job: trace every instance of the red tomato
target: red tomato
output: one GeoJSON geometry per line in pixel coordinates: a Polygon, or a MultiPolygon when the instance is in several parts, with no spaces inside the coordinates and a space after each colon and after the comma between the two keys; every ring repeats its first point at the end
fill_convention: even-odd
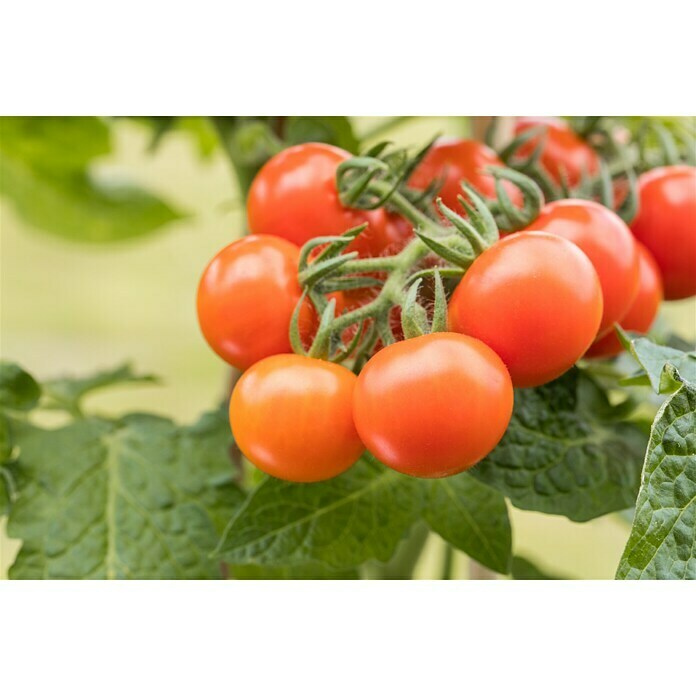
{"type": "Polygon", "coordinates": [[[638,214],[631,226],[634,236],[643,243],[653,255],[661,272],[664,285],[665,299],[676,300],[696,295],[696,168],[683,165],[657,168],[640,176],[638,184],[640,205],[638,214]]]}
{"type": "Polygon", "coordinates": [[[369,360],[359,375],[354,395],[354,419],[357,430],[369,451],[387,466],[407,475],[429,478],[450,476],[472,467],[495,447],[506,430],[512,413],[513,391],[510,378],[500,358],[488,347],[476,339],[451,333],[436,333],[396,343],[386,347],[369,360]]]}
{"type": "MultiPolygon", "coordinates": [[[[515,124],[515,134],[519,135],[533,127],[546,126],[545,143],[541,154],[540,161],[554,182],[560,184],[563,171],[570,186],[575,186],[580,182],[583,172],[594,176],[599,170],[599,158],[595,151],[583,140],[577,135],[567,123],[562,120],[551,117],[520,117],[515,124]]],[[[539,143],[540,136],[535,136],[522,145],[518,150],[518,154],[523,157],[530,155],[539,143]]]]}
{"type": "Polygon", "coordinates": [[[231,427],[236,443],[247,458],[261,470],[275,477],[294,482],[313,482],[329,479],[347,470],[360,456],[364,448],[353,423],[352,402],[356,376],[343,366],[295,354],[273,356],[259,362],[242,375],[236,385],[231,398],[229,411],[231,427]]]}
{"type": "MultiPolygon", "coordinates": [[[[650,253],[642,244],[638,243],[640,276],[638,293],[629,310],[620,323],[625,330],[641,333],[646,333],[650,328],[656,316],[663,297],[662,282],[660,272],[654,259],[650,253]]],[[[623,351],[623,347],[615,332],[612,331],[591,346],[586,355],[593,358],[614,356],[623,351]]]]}
{"type": "MultiPolygon", "coordinates": [[[[636,244],[626,224],[612,211],[598,203],[584,200],[560,200],[545,205],[539,216],[527,229],[548,232],[565,238],[576,244],[588,257],[595,267],[602,287],[604,310],[598,336],[606,334],[615,322],[620,321],[631,305],[638,291],[639,275],[639,258],[636,244]]],[[[558,312],[564,311],[563,306],[559,305],[558,312]]]]}
{"type": "Polygon", "coordinates": [[[551,381],[565,372],[584,354],[595,338],[602,314],[602,292],[597,275],[590,261],[575,245],[560,237],[542,232],[520,232],[500,240],[475,260],[454,292],[449,305],[448,317],[451,330],[478,338],[493,349],[503,360],[516,387],[532,387],[551,381]]]}
{"type": "MultiPolygon", "coordinates": [[[[439,194],[446,206],[462,214],[466,213],[456,198],[462,193],[461,182],[465,180],[484,196],[490,198],[496,198],[494,177],[484,172],[487,166],[504,166],[504,164],[492,149],[477,141],[452,138],[438,140],[433,146],[411,176],[408,185],[417,190],[425,190],[434,179],[444,178],[444,182],[439,194]]],[[[503,185],[514,205],[521,207],[523,203],[522,193],[511,183],[504,181],[503,185]]]]}
{"type": "Polygon", "coordinates": [[[369,226],[349,247],[349,251],[357,251],[364,256],[379,255],[389,243],[385,230],[385,210],[364,211],[345,207],[341,204],[336,186],[336,172],[338,165],[351,157],[350,153],[324,143],[307,143],[291,147],[275,155],[264,165],[255,178],[249,192],[247,204],[248,223],[252,233],[279,236],[301,246],[317,236],[339,235],[351,228],[367,222],[369,226]]]}
{"type": "Polygon", "coordinates": [[[393,212],[387,212],[384,238],[386,243],[383,252],[390,255],[396,254],[404,248],[414,237],[413,228],[413,224],[401,215],[393,212]]]}
{"type": "MultiPolygon", "coordinates": [[[[292,352],[289,337],[289,326],[295,307],[301,296],[301,290],[297,279],[299,252],[298,246],[277,237],[262,235],[251,235],[227,246],[216,255],[204,271],[198,288],[197,307],[199,323],[204,337],[214,351],[227,362],[240,369],[246,369],[259,360],[273,354],[292,352]]],[[[300,318],[300,333],[306,338],[316,327],[316,314],[308,303],[303,309],[300,318]]]]}

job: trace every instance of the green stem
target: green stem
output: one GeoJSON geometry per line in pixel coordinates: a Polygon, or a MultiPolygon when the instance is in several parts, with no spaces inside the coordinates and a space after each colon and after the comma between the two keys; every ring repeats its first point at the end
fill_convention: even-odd
{"type": "Polygon", "coordinates": [[[441,580],[448,580],[452,579],[453,564],[454,556],[454,551],[452,545],[446,542],[444,553],[441,574],[441,580]]]}
{"type": "Polygon", "coordinates": [[[424,523],[419,523],[413,529],[410,534],[400,545],[392,559],[385,564],[370,564],[367,569],[368,579],[401,580],[412,579],[415,568],[421,556],[430,533],[428,528],[424,523]]]}

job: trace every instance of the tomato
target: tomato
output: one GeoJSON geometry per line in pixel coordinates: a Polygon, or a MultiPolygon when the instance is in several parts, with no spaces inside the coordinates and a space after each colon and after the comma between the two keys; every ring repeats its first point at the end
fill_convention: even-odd
{"type": "Polygon", "coordinates": [[[560,184],[564,173],[569,186],[575,186],[580,182],[583,172],[592,175],[598,173],[600,160],[595,151],[573,131],[571,127],[563,120],[550,117],[520,117],[515,124],[515,134],[518,135],[534,127],[545,126],[547,131],[544,136],[534,136],[518,149],[517,154],[523,157],[530,156],[538,144],[541,137],[545,137],[545,142],[539,159],[554,183],[560,184]]]}
{"type": "Polygon", "coordinates": [[[638,214],[631,226],[634,236],[643,243],[653,255],[661,272],[664,285],[665,300],[676,300],[696,295],[696,168],[684,165],[657,168],[640,176],[638,183],[640,205],[638,214]]]}
{"type": "Polygon", "coordinates": [[[292,354],[272,356],[257,363],[239,378],[232,394],[229,411],[231,428],[236,442],[242,452],[256,467],[275,477],[294,482],[314,482],[329,479],[347,470],[360,456],[364,448],[353,423],[352,400],[357,378],[346,367],[316,359],[292,354]]]}
{"type": "Polygon", "coordinates": [[[492,450],[504,434],[512,414],[513,392],[510,378],[500,358],[488,347],[476,339],[452,333],[435,333],[396,343],[386,347],[371,358],[360,373],[355,390],[353,411],[356,428],[367,449],[388,467],[412,476],[430,478],[450,476],[472,467],[492,450]]]}
{"type": "Polygon", "coordinates": [[[252,183],[248,196],[247,209],[249,227],[252,233],[279,236],[300,246],[318,236],[339,235],[351,228],[367,222],[369,227],[349,246],[349,251],[357,251],[363,256],[379,255],[390,242],[385,229],[386,223],[384,210],[364,211],[345,207],[341,204],[336,186],[336,172],[338,165],[351,157],[350,153],[330,145],[319,143],[307,143],[288,148],[272,157],[260,170],[252,183]]]}
{"type": "MultiPolygon", "coordinates": [[[[496,198],[494,177],[484,172],[487,166],[505,166],[493,149],[478,141],[452,138],[437,140],[408,180],[408,186],[418,190],[425,190],[434,179],[443,178],[444,182],[439,194],[446,206],[462,214],[466,213],[456,197],[463,193],[461,186],[462,179],[466,181],[485,197],[496,198]]],[[[521,207],[523,203],[522,193],[511,183],[504,181],[503,186],[516,206],[521,207]]]]}
{"type": "Polygon", "coordinates": [[[387,212],[384,237],[385,243],[383,253],[392,255],[402,250],[414,237],[413,224],[401,215],[393,212],[387,212]]]}
{"type": "MultiPolygon", "coordinates": [[[[291,352],[289,328],[294,309],[302,294],[297,277],[300,248],[286,240],[266,235],[251,235],[227,246],[216,255],[204,271],[198,287],[197,306],[199,323],[204,337],[214,351],[227,362],[240,369],[245,369],[261,359],[274,354],[291,352]]],[[[316,328],[316,314],[308,303],[303,307],[300,317],[300,331],[304,338],[316,328]]]]}
{"type": "MultiPolygon", "coordinates": [[[[540,215],[527,229],[547,232],[561,236],[575,243],[588,257],[595,267],[602,287],[604,310],[598,334],[602,336],[611,330],[612,325],[622,319],[631,305],[638,290],[639,276],[639,260],[637,246],[626,224],[612,211],[600,204],[592,201],[568,199],[552,202],[542,208],[540,215]]],[[[559,312],[564,311],[563,306],[559,305],[559,312]]]]}
{"type": "MultiPolygon", "coordinates": [[[[640,276],[638,292],[629,310],[620,323],[625,330],[641,333],[646,333],[650,328],[656,316],[663,297],[662,281],[659,269],[652,255],[642,244],[638,243],[640,276]]],[[[612,331],[591,346],[586,355],[593,358],[614,356],[623,351],[623,347],[615,332],[612,331]]]]}
{"type": "Polygon", "coordinates": [[[516,387],[530,387],[540,385],[558,377],[571,367],[587,350],[595,338],[602,314],[602,293],[597,274],[590,261],[577,246],[558,236],[542,232],[520,232],[504,238],[485,251],[474,261],[455,290],[449,303],[448,316],[450,329],[480,339],[502,358],[516,387]]]}

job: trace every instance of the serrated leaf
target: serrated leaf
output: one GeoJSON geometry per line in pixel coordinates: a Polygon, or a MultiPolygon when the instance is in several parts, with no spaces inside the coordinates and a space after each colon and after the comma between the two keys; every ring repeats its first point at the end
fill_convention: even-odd
{"type": "Polygon", "coordinates": [[[55,408],[63,408],[71,411],[80,410],[82,399],[89,393],[102,388],[124,384],[141,383],[157,383],[157,378],[152,374],[137,374],[131,365],[127,363],[113,369],[101,371],[89,376],[81,378],[65,377],[44,382],[44,391],[51,401],[46,405],[55,408]]]}
{"type": "Polygon", "coordinates": [[[216,578],[221,576],[220,563],[209,557],[226,522],[244,497],[232,481],[233,471],[227,454],[231,439],[226,419],[218,413],[206,416],[194,426],[178,427],[168,419],[136,414],[115,422],[96,419],[78,420],[58,430],[44,430],[25,424],[18,424],[16,438],[19,445],[22,468],[27,478],[8,518],[8,534],[24,542],[9,575],[14,578],[216,578]]]}
{"type": "Polygon", "coordinates": [[[660,407],[653,424],[631,533],[617,571],[617,579],[696,579],[696,387],[685,384],[660,407]]]}
{"type": "Polygon", "coordinates": [[[24,411],[29,410],[37,404],[41,394],[41,388],[32,376],[15,363],[0,360],[0,408],[24,411]]]}
{"type": "Polygon", "coordinates": [[[587,376],[574,369],[561,378],[541,387],[516,391],[513,415],[507,432],[495,450],[471,471],[473,475],[503,493],[518,508],[566,516],[573,521],[586,521],[613,511],[633,506],[638,491],[641,466],[647,438],[638,425],[616,420],[623,412],[622,406],[613,408],[599,387],[587,376]]]}
{"type": "Polygon", "coordinates": [[[134,184],[101,177],[97,179],[89,169],[94,159],[108,153],[111,149],[109,128],[103,120],[92,117],[5,117],[0,119],[0,193],[11,201],[16,211],[32,226],[70,240],[101,243],[136,237],[153,231],[182,216],[168,204],[134,184]]]}
{"type": "Polygon", "coordinates": [[[429,495],[424,511],[424,517],[431,529],[448,542],[478,562],[495,571],[504,574],[510,570],[512,534],[505,498],[498,492],[465,473],[461,475],[429,481],[429,495]]]}
{"type": "MultiPolygon", "coordinates": [[[[623,341],[628,344],[630,352],[643,369],[655,393],[669,393],[678,389],[681,381],[696,385],[696,350],[687,352],[667,346],[657,344],[644,337],[632,338],[623,332],[619,333],[623,341]],[[673,378],[669,368],[675,369],[679,375],[679,381],[673,378]]],[[[640,374],[629,378],[624,383],[637,384],[645,383],[640,374]]]]}
{"type": "Polygon", "coordinates": [[[293,484],[269,478],[256,488],[226,529],[216,554],[230,563],[243,565],[250,564],[273,566],[300,565],[308,563],[320,563],[335,569],[351,568],[371,559],[386,561],[391,557],[397,544],[420,514],[423,493],[418,481],[399,474],[366,457],[347,472],[329,481],[312,484],[293,484]]]}

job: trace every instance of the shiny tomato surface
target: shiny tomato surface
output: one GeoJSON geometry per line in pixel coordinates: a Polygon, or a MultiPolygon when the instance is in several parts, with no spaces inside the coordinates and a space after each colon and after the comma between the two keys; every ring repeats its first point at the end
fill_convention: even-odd
{"type": "Polygon", "coordinates": [[[663,278],[665,299],[676,300],[696,295],[696,168],[688,165],[662,167],[647,172],[639,177],[639,212],[631,226],[634,236],[645,245],[655,258],[663,278]]]}
{"type": "Polygon", "coordinates": [[[236,385],[231,398],[229,412],[232,431],[236,442],[242,452],[256,467],[277,478],[295,482],[316,482],[334,477],[348,469],[360,456],[364,448],[353,423],[352,400],[357,377],[347,368],[321,360],[292,354],[273,356],[259,362],[242,375],[236,385]]]}
{"type": "Polygon", "coordinates": [[[349,251],[357,251],[363,256],[379,255],[391,243],[385,227],[386,219],[384,210],[365,211],[342,206],[336,186],[336,173],[338,165],[351,157],[350,153],[334,146],[321,143],[306,143],[288,148],[273,156],[260,170],[252,183],[247,200],[248,225],[252,233],[279,236],[299,246],[316,237],[330,235],[339,235],[351,228],[367,222],[369,227],[349,246],[349,251]]]}
{"type": "Polygon", "coordinates": [[[587,256],[595,267],[602,287],[604,310],[598,333],[600,337],[610,331],[613,324],[620,321],[629,309],[638,290],[639,276],[639,258],[635,240],[627,226],[615,213],[604,206],[593,201],[568,199],[556,201],[545,205],[538,218],[529,226],[528,230],[544,231],[563,237],[576,244],[587,256]]]}
{"type": "Polygon", "coordinates": [[[476,259],[455,290],[449,304],[448,317],[451,330],[480,339],[502,358],[516,387],[537,386],[557,378],[572,366],[587,350],[595,338],[602,314],[602,294],[597,274],[587,256],[575,245],[561,237],[543,232],[521,232],[502,239],[476,259]]]}
{"type": "MultiPolygon", "coordinates": [[[[625,330],[640,333],[646,333],[651,327],[656,316],[663,297],[662,281],[659,269],[654,259],[646,247],[638,242],[640,273],[639,290],[629,310],[620,323],[625,330]]],[[[623,351],[623,347],[618,337],[614,331],[610,331],[607,335],[600,339],[591,346],[586,355],[588,357],[608,357],[616,355],[623,351]]]]}
{"type": "MultiPolygon", "coordinates": [[[[242,370],[270,355],[291,352],[289,330],[292,314],[302,294],[297,278],[299,254],[298,246],[277,237],[265,235],[251,235],[227,246],[216,255],[206,268],[199,283],[197,298],[197,311],[200,328],[207,342],[218,355],[230,364],[242,370]]],[[[300,319],[301,334],[308,334],[316,324],[316,317],[311,306],[305,304],[300,319]]]]}
{"type": "MultiPolygon", "coordinates": [[[[505,166],[493,149],[475,140],[451,138],[438,140],[429,151],[409,179],[409,186],[418,190],[424,190],[436,179],[442,179],[443,183],[439,195],[447,206],[461,214],[465,212],[458,200],[458,195],[464,195],[461,186],[462,180],[468,182],[482,195],[489,198],[496,198],[495,183],[494,177],[484,171],[489,166],[505,166]]],[[[503,185],[514,204],[521,208],[523,200],[521,192],[506,180],[503,185]]]]}
{"type": "Polygon", "coordinates": [[[488,347],[476,339],[451,333],[437,333],[395,343],[384,348],[371,358],[360,373],[354,395],[354,416],[356,428],[368,450],[383,463],[399,472],[417,477],[434,478],[449,476],[470,468],[494,448],[506,430],[513,407],[513,388],[508,373],[499,357],[488,347]]]}
{"type": "Polygon", "coordinates": [[[540,158],[541,163],[549,174],[553,182],[560,184],[564,175],[569,185],[574,186],[580,182],[583,172],[594,176],[599,170],[599,158],[595,151],[581,138],[577,135],[565,121],[551,117],[521,117],[516,121],[514,134],[518,135],[534,127],[542,126],[546,128],[545,134],[533,137],[522,145],[517,152],[522,158],[531,155],[537,146],[540,139],[544,137],[544,143],[540,158]]]}

